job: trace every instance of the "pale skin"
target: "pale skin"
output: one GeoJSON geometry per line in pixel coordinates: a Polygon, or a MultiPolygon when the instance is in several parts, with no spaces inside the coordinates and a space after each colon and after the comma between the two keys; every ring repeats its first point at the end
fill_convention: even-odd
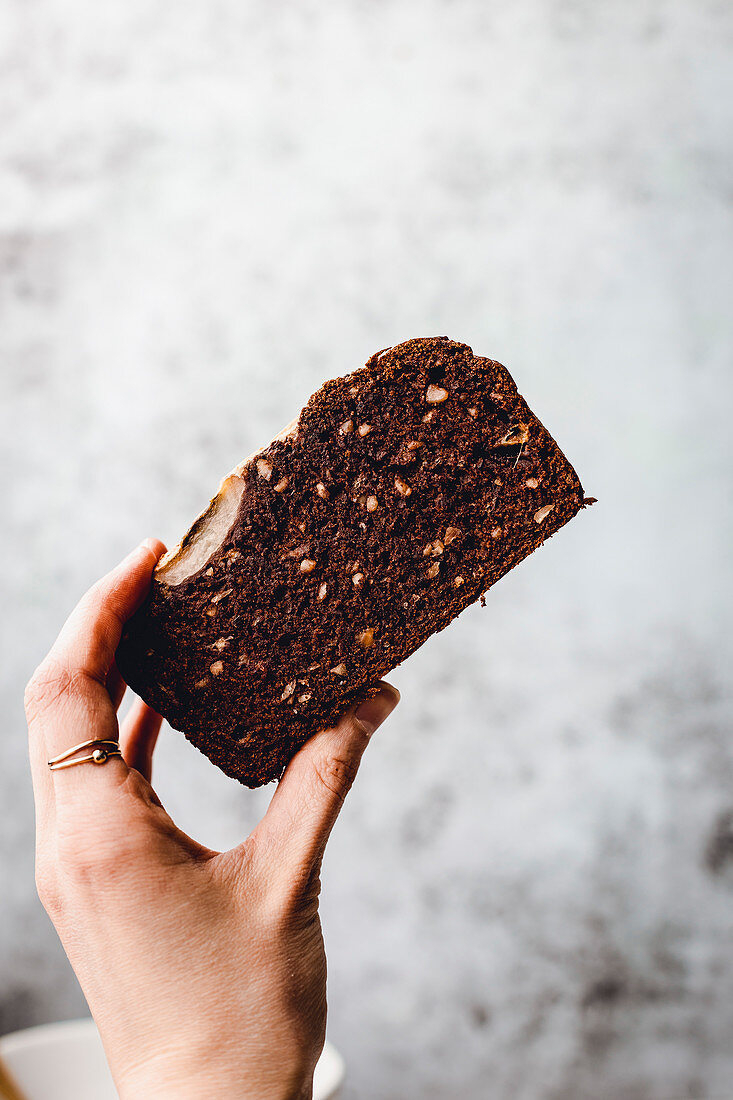
{"type": "Polygon", "coordinates": [[[176,827],[151,787],[152,758],[162,719],[138,698],[120,726],[116,715],[126,689],[113,660],[123,625],[144,598],[164,544],[148,539],[84,595],[26,688],[26,700],[37,823],[36,875],[39,895],[57,930],[94,1016],[121,1100],[221,1100],[305,1100],[311,1096],[313,1071],[324,1041],[326,1014],[326,963],[318,911],[319,877],[324,848],[372,733],[398,703],[398,692],[388,685],[331,729],[316,734],[291,761],[261,822],[241,844],[224,853],[205,848],[176,827]],[[119,740],[123,757],[51,773],[47,760],[90,738],[119,740]]]}

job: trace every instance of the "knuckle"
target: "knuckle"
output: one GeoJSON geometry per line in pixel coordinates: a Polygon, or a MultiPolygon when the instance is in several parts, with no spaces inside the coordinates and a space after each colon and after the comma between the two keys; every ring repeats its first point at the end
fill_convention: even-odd
{"type": "Polygon", "coordinates": [[[314,768],[317,781],[320,787],[324,788],[340,802],[344,800],[355,779],[358,765],[356,761],[345,754],[335,753],[330,753],[316,759],[314,768]]]}
{"type": "Polygon", "coordinates": [[[26,716],[29,723],[39,718],[65,699],[72,697],[89,700],[96,698],[90,692],[90,688],[97,685],[96,678],[83,668],[69,666],[61,662],[48,658],[41,663],[33,674],[26,687],[24,697],[26,716]]]}
{"type": "Polygon", "coordinates": [[[63,908],[61,891],[60,891],[57,877],[48,865],[44,864],[39,861],[36,865],[35,879],[37,893],[43,907],[49,916],[54,921],[60,917],[63,908]]]}
{"type": "Polygon", "coordinates": [[[81,835],[75,836],[63,830],[58,836],[56,845],[58,866],[63,875],[73,875],[78,872],[87,873],[95,864],[103,864],[106,860],[107,846],[96,842],[90,842],[81,835]]]}
{"type": "Polygon", "coordinates": [[[60,847],[59,861],[70,884],[77,888],[84,885],[93,886],[97,883],[110,884],[120,868],[121,860],[110,844],[101,840],[81,846],[77,849],[63,851],[60,847]]]}
{"type": "Polygon", "coordinates": [[[92,886],[96,883],[110,884],[126,873],[140,861],[142,843],[136,829],[127,829],[123,832],[116,830],[85,831],[61,832],[57,839],[57,853],[59,866],[70,882],[77,886],[86,884],[92,886]]]}
{"type": "Polygon", "coordinates": [[[319,868],[290,868],[288,876],[271,885],[266,894],[266,904],[264,908],[264,919],[266,927],[271,931],[292,927],[295,922],[310,914],[313,909],[317,910],[320,891],[320,877],[319,868]]]}
{"type": "Polygon", "coordinates": [[[46,658],[35,670],[25,688],[24,701],[27,714],[31,717],[41,712],[51,705],[70,688],[73,680],[73,674],[68,668],[46,658]]]}

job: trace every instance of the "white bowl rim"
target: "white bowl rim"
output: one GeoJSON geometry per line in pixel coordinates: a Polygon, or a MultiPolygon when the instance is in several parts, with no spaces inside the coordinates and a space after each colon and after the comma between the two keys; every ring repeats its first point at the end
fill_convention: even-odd
{"type": "Polygon", "coordinates": [[[0,1036],[0,1048],[7,1053],[18,1051],[30,1046],[35,1046],[38,1041],[47,1042],[66,1041],[72,1035],[86,1036],[95,1025],[91,1018],[82,1018],[54,1022],[38,1025],[8,1033],[0,1036]]]}

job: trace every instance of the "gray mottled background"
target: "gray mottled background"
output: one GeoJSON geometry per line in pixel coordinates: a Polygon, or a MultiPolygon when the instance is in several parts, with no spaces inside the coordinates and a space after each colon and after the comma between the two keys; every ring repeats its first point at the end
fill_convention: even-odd
{"type": "MultiPolygon", "coordinates": [[[[662,1100],[733,1096],[733,740],[729,723],[731,647],[731,371],[733,280],[733,7],[723,0],[361,0],[175,0],[6,0],[0,9],[0,342],[3,472],[0,1031],[82,1013],[84,1002],[33,890],[31,805],[21,703],[23,684],[80,591],[147,533],[175,541],[227,469],[280,428],[324,378],[357,367],[375,350],[415,335],[448,334],[507,364],[600,503],[583,514],[393,676],[404,702],[372,746],[328,853],[322,902],[330,963],[330,1035],[349,1061],[348,1099],[662,1100]]],[[[233,843],[254,823],[269,794],[241,790],[168,730],[159,749],[158,790],[180,823],[212,846],[233,843]]]]}

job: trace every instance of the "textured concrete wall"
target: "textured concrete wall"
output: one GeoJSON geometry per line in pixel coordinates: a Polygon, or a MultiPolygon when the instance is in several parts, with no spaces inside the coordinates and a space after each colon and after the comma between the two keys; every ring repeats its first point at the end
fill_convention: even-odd
{"type": "MultiPolygon", "coordinates": [[[[414,335],[450,334],[505,362],[601,503],[575,521],[393,676],[405,697],[399,712],[373,743],[328,854],[322,903],[330,961],[331,1035],[350,1064],[349,1099],[671,1100],[733,1093],[733,742],[725,711],[730,702],[731,374],[733,275],[733,7],[718,0],[452,0],[308,0],[274,3],[264,0],[6,0],[0,11],[0,339],[3,477],[0,1026],[4,1029],[81,1013],[84,1003],[33,891],[31,803],[20,698],[25,680],[80,591],[146,533],[175,540],[225,470],[282,426],[323,378],[359,366],[372,351],[414,335]]],[[[182,825],[212,845],[233,843],[254,823],[268,796],[237,788],[169,730],[159,747],[158,791],[182,825]]]]}

